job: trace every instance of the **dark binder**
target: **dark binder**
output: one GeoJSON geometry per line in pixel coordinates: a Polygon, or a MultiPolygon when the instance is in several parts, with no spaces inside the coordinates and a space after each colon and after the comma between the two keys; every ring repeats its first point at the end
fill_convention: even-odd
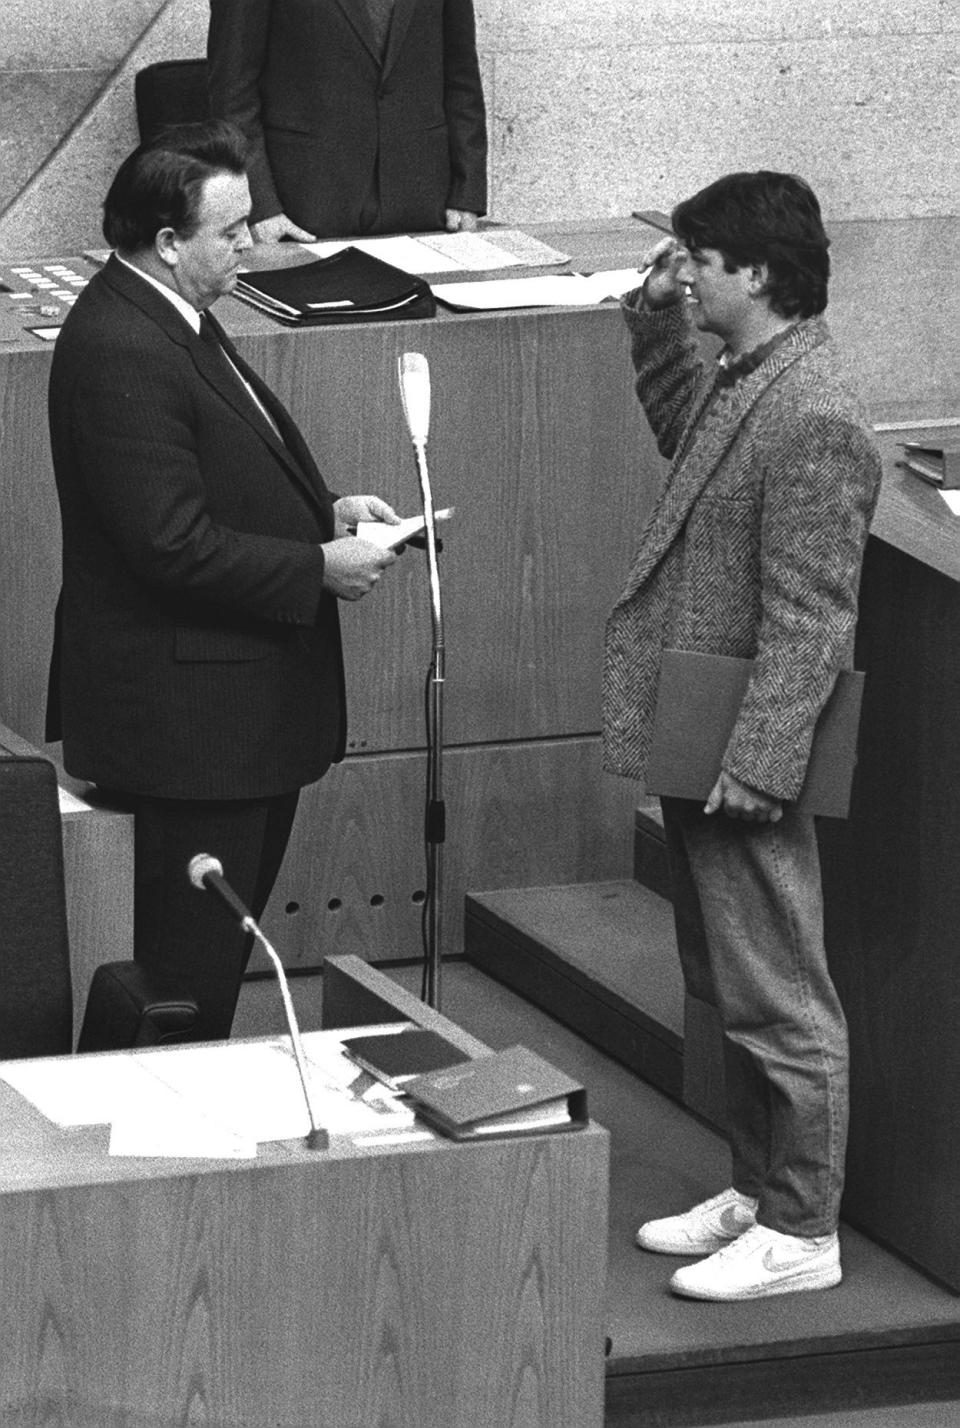
{"type": "Polygon", "coordinates": [[[933,446],[926,444],[902,443],[903,457],[896,463],[904,469],[945,490],[960,488],[960,446],[933,446]]]}
{"type": "Polygon", "coordinates": [[[394,1033],[358,1035],[344,1038],[343,1045],[346,1055],[359,1066],[395,1090],[402,1089],[407,1082],[428,1072],[460,1064],[470,1059],[466,1053],[435,1031],[421,1028],[412,1028],[394,1033]]]}
{"type": "Polygon", "coordinates": [[[429,285],[421,278],[410,274],[350,245],[329,256],[308,263],[243,273],[238,279],[234,295],[291,327],[433,317],[437,306],[429,285]]]}
{"type": "Polygon", "coordinates": [[[458,1067],[432,1072],[408,1082],[404,1088],[418,1115],[445,1134],[457,1140],[482,1139],[489,1136],[532,1134],[579,1128],[587,1123],[586,1090],[578,1083],[523,1046],[514,1046],[498,1053],[478,1057],[458,1067]]]}
{"type": "MultiPolygon", "coordinates": [[[[666,649],[663,656],[652,740],[644,784],[649,794],[705,801],[718,777],[722,761],[750,676],[752,660],[711,654],[666,649]]],[[[816,726],[806,778],[796,804],[810,813],[841,818],[848,816],[864,676],[859,672],[842,669],[816,726]]]]}

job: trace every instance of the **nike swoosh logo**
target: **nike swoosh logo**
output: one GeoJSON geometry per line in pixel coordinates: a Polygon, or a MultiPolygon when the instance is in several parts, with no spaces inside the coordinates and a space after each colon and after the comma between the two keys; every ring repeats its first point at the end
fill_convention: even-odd
{"type": "Polygon", "coordinates": [[[764,1253],[762,1262],[765,1269],[770,1273],[777,1273],[801,1268],[805,1258],[809,1258],[814,1251],[809,1252],[801,1251],[795,1256],[779,1261],[775,1248],[771,1246],[764,1253]]]}

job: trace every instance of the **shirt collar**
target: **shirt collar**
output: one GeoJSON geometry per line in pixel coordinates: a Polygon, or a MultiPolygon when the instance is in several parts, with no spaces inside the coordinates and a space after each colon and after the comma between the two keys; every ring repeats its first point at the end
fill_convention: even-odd
{"type": "Polygon", "coordinates": [[[746,353],[735,356],[725,347],[718,357],[717,383],[720,387],[732,386],[755,370],[784,342],[793,334],[798,324],[794,323],[764,343],[746,353]]]}
{"type": "Polygon", "coordinates": [[[117,260],[153,287],[166,298],[190,325],[195,334],[199,335],[200,329],[200,313],[177,292],[164,284],[138,266],[116,253],[117,260]]]}

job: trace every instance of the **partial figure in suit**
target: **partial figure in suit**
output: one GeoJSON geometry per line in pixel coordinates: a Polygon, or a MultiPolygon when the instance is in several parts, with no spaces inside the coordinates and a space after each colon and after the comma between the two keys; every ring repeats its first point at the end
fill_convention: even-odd
{"type": "Polygon", "coordinates": [[[201,1010],[196,1039],[228,1037],[250,945],[219,907],[189,884],[186,864],[196,851],[212,853],[256,917],[263,911],[287,845],[300,789],[344,755],[346,723],[338,599],[357,600],[369,592],[395,556],[345,532],[358,518],[397,522],[395,511],[377,496],[331,496],[297,427],[279,401],[239,356],[207,308],[232,288],[250,238],[244,138],[233,125],[216,121],[175,130],[136,151],[121,165],[105,201],[104,234],[116,251],[79,297],[57,340],[49,392],[50,431],[63,531],[63,583],[54,641],[48,737],[63,737],[65,767],[133,809],[136,829],[135,958],[196,991],[201,1010]]]}
{"type": "Polygon", "coordinates": [[[486,117],[477,53],[473,0],[212,0],[208,43],[211,113],[239,124],[251,144],[250,181],[253,200],[252,229],[256,241],[475,228],[477,216],[486,212],[486,117]]]}
{"type": "Polygon", "coordinates": [[[829,272],[828,241],[814,193],[797,177],[764,171],[726,176],[678,206],[671,217],[675,237],[662,240],[642,261],[652,268],[642,288],[623,299],[640,399],[662,454],[673,462],[607,629],[604,692],[605,767],[642,781],[650,743],[662,651],[667,647],[754,659],[752,673],[715,785],[706,803],[662,799],[681,960],[688,993],[720,1009],[733,1185],[689,1211],[641,1225],[636,1241],[649,1251],[709,1258],[675,1272],[673,1292],[700,1299],[735,1300],[832,1286],[842,1277],[837,1233],[847,1131],[848,1083],[846,1022],[827,968],[818,852],[813,817],[797,807],[817,718],[852,647],[863,551],[879,488],[880,460],[860,402],[850,388],[824,318],[829,272]],[[718,363],[699,359],[694,328],[720,336],[724,344],[718,363]]]}

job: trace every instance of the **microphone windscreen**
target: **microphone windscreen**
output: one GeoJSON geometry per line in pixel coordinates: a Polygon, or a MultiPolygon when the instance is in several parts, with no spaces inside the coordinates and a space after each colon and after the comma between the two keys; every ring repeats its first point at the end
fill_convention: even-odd
{"type": "Polygon", "coordinates": [[[407,352],[399,360],[399,374],[401,395],[408,429],[414,442],[426,442],[429,430],[431,397],[429,367],[426,357],[419,353],[407,352]]]}
{"type": "Polygon", "coordinates": [[[188,876],[191,884],[199,890],[205,890],[204,878],[210,874],[223,875],[223,865],[218,859],[207,853],[198,853],[191,858],[188,867],[188,876]]]}

